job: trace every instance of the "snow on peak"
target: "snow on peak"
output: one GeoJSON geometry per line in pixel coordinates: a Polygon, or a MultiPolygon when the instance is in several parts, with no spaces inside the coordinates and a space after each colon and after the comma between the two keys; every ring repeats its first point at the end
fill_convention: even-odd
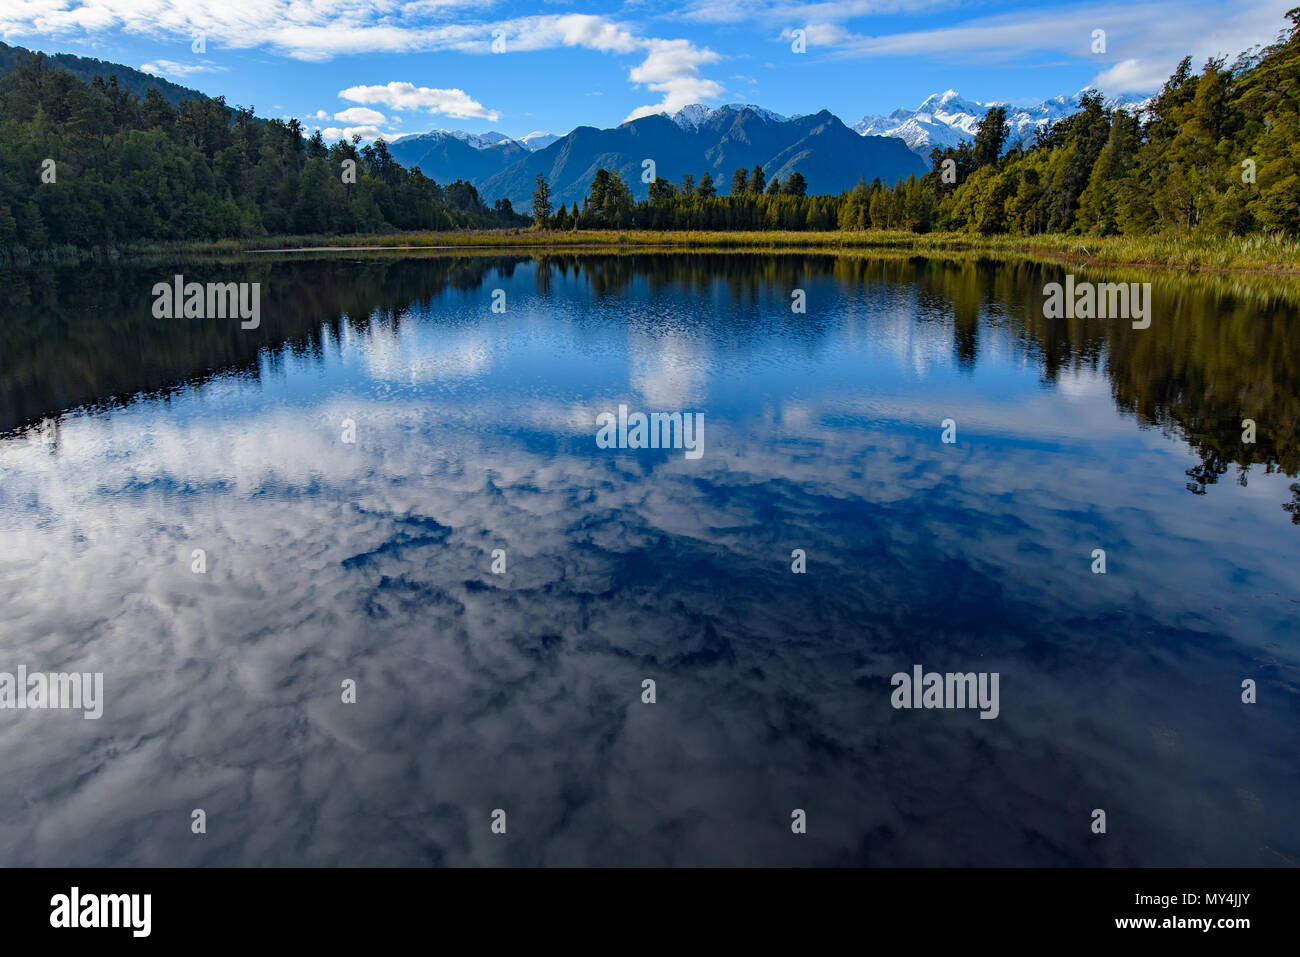
{"type": "Polygon", "coordinates": [[[458,130],[454,131],[439,130],[438,132],[459,140],[476,149],[484,149],[513,139],[502,133],[494,131],[478,134],[458,130]]]}
{"type": "Polygon", "coordinates": [[[679,127],[688,130],[696,130],[713,116],[724,113],[737,113],[747,111],[751,112],[770,122],[786,122],[791,118],[755,104],[744,104],[738,103],[726,104],[715,109],[702,104],[696,103],[682,108],[670,117],[679,127]]]}
{"type": "Polygon", "coordinates": [[[552,133],[541,131],[535,131],[526,135],[518,140],[524,147],[532,151],[543,149],[552,144],[561,138],[560,136],[552,133]]]}
{"type": "MultiPolygon", "coordinates": [[[[898,109],[887,115],[866,115],[852,128],[860,134],[890,136],[903,139],[910,149],[926,159],[932,149],[955,147],[974,138],[980,121],[991,106],[1005,106],[1010,130],[1008,145],[1031,142],[1039,129],[1048,127],[1078,110],[1083,94],[1090,91],[1086,88],[1073,95],[1059,95],[1028,106],[1019,106],[1003,101],[982,102],[964,99],[953,89],[931,95],[916,110],[898,109]]],[[[1142,99],[1111,97],[1102,102],[1108,109],[1121,108],[1140,111],[1148,102],[1142,99]]]]}
{"type": "Polygon", "coordinates": [[[697,129],[714,111],[704,104],[696,103],[684,107],[670,117],[681,128],[689,130],[697,129]]]}
{"type": "Polygon", "coordinates": [[[475,149],[480,150],[515,144],[531,151],[542,149],[559,139],[557,135],[541,131],[534,131],[521,138],[517,138],[495,131],[478,134],[459,130],[434,129],[423,133],[411,134],[404,134],[391,140],[422,138],[438,144],[448,139],[456,139],[475,149]]]}

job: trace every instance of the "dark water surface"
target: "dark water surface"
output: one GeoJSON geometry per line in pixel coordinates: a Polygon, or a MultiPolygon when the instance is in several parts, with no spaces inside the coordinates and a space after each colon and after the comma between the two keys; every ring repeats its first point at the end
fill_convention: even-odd
{"type": "Polygon", "coordinates": [[[1285,291],[1244,282],[1125,275],[1155,281],[1152,322],[1042,319],[1042,289],[1062,268],[1013,264],[760,255],[494,256],[260,259],[0,274],[0,671],[103,671],[103,718],[66,711],[0,711],[0,865],[937,864],[1283,865],[1300,860],[1300,484],[1300,307],[1285,291]],[[894,710],[889,676],[914,667],[1000,674],[1000,716],[983,721],[976,710],[894,710]],[[195,281],[260,281],[262,322],[153,319],[151,287],[178,272],[195,281]],[[704,412],[704,452],[598,449],[595,416],[624,403],[632,410],[704,412]],[[807,811],[807,835],[790,833],[794,808],[807,811]],[[193,808],[206,810],[207,834],[190,833],[193,808]],[[1243,445],[1241,419],[1257,421],[1257,443],[1243,445]],[[657,703],[642,704],[642,679],[657,681],[657,703]],[[1091,833],[1093,809],[1106,810],[1107,834],[1091,833]],[[1242,704],[1243,680],[1257,682],[1258,704],[1242,704]],[[508,812],[505,836],[489,829],[496,808],[508,812]],[[356,680],[358,703],[342,704],[340,685],[356,680]],[[794,288],[806,291],[807,314],[791,313],[794,288]],[[806,551],[807,573],[791,573],[792,550],[806,551]],[[506,574],[491,573],[493,549],[506,550],[506,574]],[[1107,574],[1091,573],[1095,548],[1106,550],[1107,574]],[[206,574],[191,571],[194,549],[206,552],[206,574]]]}

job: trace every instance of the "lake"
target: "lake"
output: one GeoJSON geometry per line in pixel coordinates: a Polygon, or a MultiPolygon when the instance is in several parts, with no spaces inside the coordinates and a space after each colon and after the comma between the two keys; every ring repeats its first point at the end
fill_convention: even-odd
{"type": "Polygon", "coordinates": [[[751,253],[339,253],[42,268],[0,274],[0,672],[102,672],[102,716],[40,708],[0,710],[0,865],[1279,865],[1300,861],[1300,483],[1300,299],[1288,281],[1073,270],[1079,277],[1152,283],[1149,328],[1122,319],[1044,318],[1044,289],[1069,267],[993,260],[751,253]],[[259,283],[260,324],[245,330],[237,318],[155,318],[152,288],[180,273],[186,281],[259,283]],[[700,413],[700,453],[597,442],[598,416],[700,413]],[[995,707],[896,707],[898,681],[920,673],[997,675],[995,707]]]}

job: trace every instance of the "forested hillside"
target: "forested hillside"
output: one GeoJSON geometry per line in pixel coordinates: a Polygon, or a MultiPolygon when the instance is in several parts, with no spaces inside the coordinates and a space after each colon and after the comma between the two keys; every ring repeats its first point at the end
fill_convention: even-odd
{"type": "MultiPolygon", "coordinates": [[[[46,63],[50,68],[63,70],[70,73],[76,78],[85,82],[92,82],[96,76],[106,80],[116,75],[118,84],[137,96],[143,97],[149,89],[156,89],[165,100],[175,106],[187,99],[209,99],[206,95],[196,90],[176,84],[161,77],[119,64],[70,54],[61,53],[47,56],[46,63]]],[[[0,42],[0,76],[14,72],[25,58],[35,55],[32,50],[0,42]]]]}
{"type": "Polygon", "coordinates": [[[502,202],[490,209],[470,184],[458,182],[443,186],[394,162],[384,144],[324,143],[318,134],[306,139],[298,121],[257,120],[250,109],[230,109],[222,99],[187,99],[174,106],[152,87],[139,99],[112,78],[83,82],[38,56],[24,58],[0,83],[0,244],[37,248],[53,245],[95,246],[141,241],[193,240],[270,234],[375,232],[384,230],[511,226],[527,223],[502,202]]]}

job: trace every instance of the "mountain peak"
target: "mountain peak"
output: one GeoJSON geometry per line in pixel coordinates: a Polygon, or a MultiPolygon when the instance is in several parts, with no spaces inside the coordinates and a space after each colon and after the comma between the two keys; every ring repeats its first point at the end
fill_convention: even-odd
{"type": "Polygon", "coordinates": [[[695,103],[682,108],[670,117],[680,128],[687,130],[695,130],[715,116],[727,113],[750,112],[769,122],[786,123],[792,118],[777,113],[759,105],[737,103],[725,104],[715,109],[699,103],[695,103]]]}
{"type": "Polygon", "coordinates": [[[942,115],[955,116],[964,114],[971,115],[983,112],[984,104],[964,99],[958,92],[950,89],[941,94],[934,94],[929,97],[917,108],[916,113],[927,113],[937,116],[942,115]]]}
{"type": "Polygon", "coordinates": [[[713,112],[707,105],[696,103],[684,107],[670,117],[683,129],[694,130],[709,117],[713,112]]]}
{"type": "Polygon", "coordinates": [[[523,146],[532,151],[543,149],[552,144],[561,138],[561,136],[547,132],[541,131],[535,131],[526,135],[518,140],[523,146]]]}
{"type": "Polygon", "coordinates": [[[559,136],[541,131],[532,132],[518,139],[496,131],[481,133],[472,133],[461,130],[435,129],[420,133],[406,133],[391,137],[388,141],[390,144],[403,141],[414,142],[440,143],[448,139],[455,139],[477,150],[493,149],[511,145],[519,146],[531,151],[542,149],[559,139],[559,136]]]}

